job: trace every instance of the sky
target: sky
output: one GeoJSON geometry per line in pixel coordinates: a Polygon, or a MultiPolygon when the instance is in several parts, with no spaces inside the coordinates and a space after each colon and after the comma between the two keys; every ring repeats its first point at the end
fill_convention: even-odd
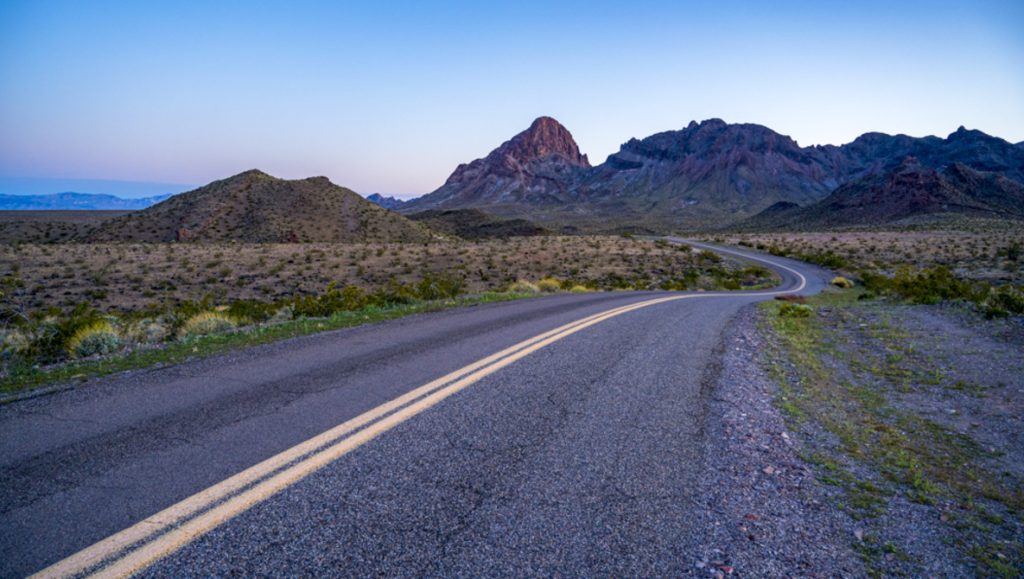
{"type": "Polygon", "coordinates": [[[321,175],[361,193],[419,195],[439,187],[457,165],[482,156],[545,114],[563,123],[596,165],[626,141],[709,118],[763,124],[804,144],[842,144],[867,131],[946,136],[962,124],[1016,142],[1024,139],[1024,3],[1019,0],[844,1],[686,2],[681,0],[460,2],[416,1],[108,1],[0,0],[0,193],[36,193],[68,190],[138,196],[182,190],[255,167],[285,179],[321,175]]]}

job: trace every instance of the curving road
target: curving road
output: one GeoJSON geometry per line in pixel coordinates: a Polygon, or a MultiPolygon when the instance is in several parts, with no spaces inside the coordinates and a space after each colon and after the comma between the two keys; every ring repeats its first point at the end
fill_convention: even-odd
{"type": "Polygon", "coordinates": [[[779,272],[783,282],[775,291],[713,294],[650,292],[564,295],[460,309],[297,339],[205,360],[96,381],[85,387],[0,407],[0,576],[85,574],[206,575],[679,575],[687,569],[686,548],[701,531],[688,524],[700,457],[705,381],[723,330],[740,308],[783,292],[815,293],[825,284],[825,273],[801,262],[714,247],[763,262],[779,272]]]}

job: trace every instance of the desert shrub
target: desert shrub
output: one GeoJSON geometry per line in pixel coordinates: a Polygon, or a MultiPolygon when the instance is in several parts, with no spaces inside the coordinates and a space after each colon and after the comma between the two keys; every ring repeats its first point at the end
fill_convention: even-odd
{"type": "Polygon", "coordinates": [[[69,351],[68,347],[69,341],[79,330],[102,320],[101,316],[87,304],[80,304],[69,311],[63,311],[52,308],[45,311],[35,312],[18,326],[20,337],[17,352],[24,359],[36,362],[47,363],[59,361],[65,358],[69,351]]]}
{"type": "MultiPolygon", "coordinates": [[[[316,296],[304,296],[295,299],[290,306],[293,317],[327,317],[339,312],[358,310],[370,304],[371,300],[361,288],[351,285],[338,289],[336,283],[331,282],[324,293],[316,296]]],[[[382,294],[374,305],[384,306],[392,302],[382,294]]]]}
{"type": "Polygon", "coordinates": [[[538,281],[537,286],[540,291],[546,293],[551,293],[559,291],[561,288],[561,282],[554,278],[546,278],[538,281]]]}
{"type": "Polygon", "coordinates": [[[844,268],[847,264],[846,260],[832,251],[828,250],[823,252],[799,254],[798,259],[827,268],[834,269],[844,268]]]}
{"type": "Polygon", "coordinates": [[[226,311],[235,320],[257,323],[263,322],[271,318],[282,306],[278,303],[273,303],[247,299],[235,301],[230,304],[226,311]]]}
{"type": "Polygon", "coordinates": [[[213,333],[226,331],[236,327],[236,323],[231,317],[224,313],[212,311],[207,311],[195,315],[190,318],[184,323],[179,331],[179,336],[183,338],[188,337],[205,335],[213,333]]]}
{"type": "Polygon", "coordinates": [[[142,343],[146,344],[162,342],[172,333],[167,324],[158,319],[138,319],[128,323],[124,324],[119,331],[120,336],[127,342],[142,343]]]}
{"type": "Polygon", "coordinates": [[[718,263],[722,261],[722,258],[717,254],[709,250],[702,250],[698,255],[700,259],[712,263],[718,263]]]}
{"type": "Polygon", "coordinates": [[[1016,262],[1019,261],[1024,251],[1020,243],[1015,242],[1005,249],[1005,255],[1008,260],[1016,262]]]}
{"type": "Polygon", "coordinates": [[[568,289],[572,293],[586,293],[591,291],[590,289],[582,285],[577,284],[568,289]]]}
{"type": "Polygon", "coordinates": [[[890,291],[901,297],[920,304],[933,304],[944,300],[965,299],[974,301],[977,297],[970,283],[957,279],[949,269],[943,266],[938,266],[919,271],[909,267],[900,268],[892,280],[890,291]]]}
{"type": "Polygon", "coordinates": [[[417,284],[416,289],[419,298],[425,300],[434,300],[454,298],[462,293],[464,286],[464,280],[453,276],[436,276],[428,274],[417,284]]]}
{"type": "Polygon", "coordinates": [[[74,357],[86,357],[94,355],[103,355],[111,353],[119,349],[122,343],[120,337],[108,320],[97,320],[77,329],[66,342],[66,349],[68,354],[74,357]]]}
{"type": "Polygon", "coordinates": [[[846,278],[842,276],[838,276],[833,278],[830,283],[834,286],[844,289],[849,289],[854,287],[853,282],[846,278]]]}
{"type": "Polygon", "coordinates": [[[537,285],[525,280],[519,280],[510,285],[507,291],[511,293],[539,293],[540,289],[537,285]]]}
{"type": "Polygon", "coordinates": [[[1024,293],[1021,289],[1010,286],[1003,286],[999,288],[991,290],[988,295],[983,304],[985,316],[990,318],[999,317],[1004,317],[1011,314],[1024,314],[1024,293]]]}
{"type": "Polygon", "coordinates": [[[784,302],[779,309],[779,314],[781,317],[800,318],[808,318],[813,312],[813,308],[809,305],[791,302],[784,302]]]}
{"type": "Polygon", "coordinates": [[[669,279],[662,281],[658,288],[665,291],[685,291],[689,285],[685,279],[669,279]]]}
{"type": "Polygon", "coordinates": [[[291,320],[295,318],[294,310],[292,306],[283,306],[275,312],[276,313],[265,322],[271,324],[280,324],[291,320]]]}

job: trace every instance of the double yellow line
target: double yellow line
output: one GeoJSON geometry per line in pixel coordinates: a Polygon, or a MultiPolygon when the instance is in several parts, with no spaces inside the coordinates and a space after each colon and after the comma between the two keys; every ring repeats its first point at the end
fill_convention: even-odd
{"type": "MultiPolygon", "coordinates": [[[[649,306],[682,299],[734,295],[709,293],[672,296],[653,299],[611,309],[562,326],[516,344],[426,384],[255,465],[77,553],[37,573],[33,577],[66,577],[86,575],[109,577],[125,577],[135,574],[272,496],[391,429],[493,373],[542,348],[584,329],[614,317],[649,306]]],[[[787,267],[772,263],[797,275],[802,281],[795,290],[753,293],[744,295],[775,295],[803,290],[807,282],[801,274],[787,267]]]]}

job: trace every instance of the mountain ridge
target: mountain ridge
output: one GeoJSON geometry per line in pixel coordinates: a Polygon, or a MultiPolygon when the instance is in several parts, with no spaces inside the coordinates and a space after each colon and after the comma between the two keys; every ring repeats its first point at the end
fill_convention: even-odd
{"type": "Polygon", "coordinates": [[[684,128],[628,140],[602,164],[591,168],[567,129],[549,117],[540,117],[528,128],[481,158],[458,166],[442,187],[398,209],[405,214],[430,209],[481,209],[498,217],[530,219],[544,226],[587,231],[626,229],[666,231],[715,227],[743,221],[779,203],[806,206],[820,201],[845,183],[891,170],[908,157],[915,157],[921,165],[939,170],[958,162],[975,171],[997,174],[1024,183],[1024,150],[1018,145],[962,126],[945,138],[866,133],[843,145],[818,145],[802,147],[791,138],[762,125],[748,123],[730,124],[718,118],[691,122],[684,128]],[[550,145],[533,155],[513,143],[534,142],[534,136],[550,145]],[[545,159],[542,171],[535,170],[539,159],[545,159]]]}
{"type": "Polygon", "coordinates": [[[1024,184],[995,173],[977,171],[961,163],[955,163],[940,169],[929,168],[913,157],[907,157],[897,166],[882,173],[870,174],[842,185],[821,201],[805,207],[776,204],[738,225],[738,229],[807,229],[894,224],[913,217],[944,214],[1024,220],[1024,184]]]}

